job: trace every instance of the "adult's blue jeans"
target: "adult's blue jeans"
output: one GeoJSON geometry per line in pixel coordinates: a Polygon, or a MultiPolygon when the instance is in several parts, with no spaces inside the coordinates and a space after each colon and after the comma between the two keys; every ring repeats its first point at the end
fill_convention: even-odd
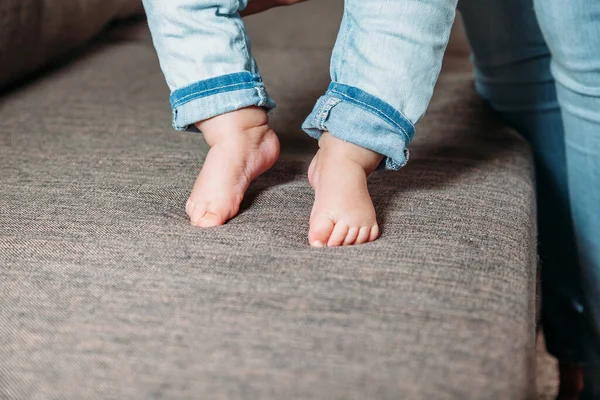
{"type": "Polygon", "coordinates": [[[548,350],[562,362],[587,366],[587,395],[600,398],[600,375],[595,375],[596,383],[592,385],[594,370],[600,367],[600,1],[593,0],[460,0],[459,4],[474,54],[476,89],[504,119],[529,141],[534,152],[536,167],[539,232],[539,251],[542,264],[542,319],[548,350]]]}
{"type": "MultiPolygon", "coordinates": [[[[548,349],[562,362],[600,368],[600,0],[459,0],[474,55],[476,89],[507,122],[529,140],[535,154],[539,211],[540,255],[542,260],[543,318],[548,349]]],[[[305,132],[318,139],[325,130],[342,139],[385,155],[384,168],[399,169],[408,159],[407,147],[414,134],[414,125],[426,111],[438,76],[458,0],[346,0],[344,16],[331,61],[331,84],[303,125],[305,132]]],[[[246,7],[248,0],[144,0],[151,30],[162,68],[172,93],[173,124],[176,130],[214,116],[252,105],[269,109],[275,106],[261,79],[239,11],[246,7]]]]}

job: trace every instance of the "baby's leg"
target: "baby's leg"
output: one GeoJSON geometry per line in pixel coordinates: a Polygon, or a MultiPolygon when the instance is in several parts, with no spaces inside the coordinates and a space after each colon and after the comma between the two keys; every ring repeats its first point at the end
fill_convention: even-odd
{"type": "Polygon", "coordinates": [[[404,165],[408,158],[407,146],[413,136],[415,124],[424,113],[429,102],[441,67],[443,55],[454,19],[457,0],[346,0],[344,18],[333,54],[331,67],[332,83],[302,127],[310,135],[318,139],[320,148],[309,169],[309,178],[315,191],[315,201],[310,222],[309,241],[312,246],[333,246],[359,244],[376,239],[379,234],[374,208],[368,193],[367,176],[379,166],[394,170],[404,165]]]}
{"type": "Polygon", "coordinates": [[[192,223],[200,227],[208,227],[221,225],[237,214],[241,202],[250,182],[270,168],[275,162],[279,154],[279,141],[273,130],[269,127],[266,112],[259,107],[250,107],[233,112],[221,115],[197,124],[210,148],[186,206],[186,211],[192,223]]]}
{"type": "Polygon", "coordinates": [[[246,6],[247,0],[144,0],[149,23],[162,68],[171,91],[171,103],[173,111],[173,126],[181,131],[194,124],[203,134],[207,144],[211,147],[186,205],[186,212],[195,226],[206,227],[221,225],[238,213],[240,203],[250,182],[273,165],[279,154],[279,141],[268,125],[267,110],[275,106],[265,89],[250,51],[250,44],[238,11],[246,6]]]}

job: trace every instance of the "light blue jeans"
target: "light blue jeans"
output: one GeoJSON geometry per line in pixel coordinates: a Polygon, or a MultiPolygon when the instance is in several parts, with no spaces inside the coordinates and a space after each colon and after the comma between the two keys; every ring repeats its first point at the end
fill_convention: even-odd
{"type": "Polygon", "coordinates": [[[548,350],[562,362],[587,366],[585,398],[600,398],[600,289],[600,0],[460,0],[459,4],[474,54],[476,89],[507,122],[529,140],[535,155],[537,185],[540,257],[542,262],[542,319],[548,350]]]}
{"type": "MultiPolygon", "coordinates": [[[[398,169],[408,160],[407,147],[414,134],[414,124],[423,115],[430,100],[442,63],[442,57],[454,19],[457,0],[346,0],[345,12],[331,63],[332,83],[303,125],[305,132],[318,139],[324,130],[342,139],[373,150],[385,156],[383,167],[398,169]]],[[[252,105],[272,108],[275,104],[266,91],[251,53],[250,42],[239,14],[247,5],[247,0],[144,0],[150,26],[163,71],[172,92],[173,126],[180,130],[193,123],[227,112],[252,105]]]]}
{"type": "MultiPolygon", "coordinates": [[[[540,231],[540,251],[543,262],[544,320],[549,350],[563,362],[600,366],[600,0],[535,0],[535,12],[532,0],[461,0],[460,5],[474,51],[477,90],[506,120],[531,142],[536,157],[540,231]]],[[[346,0],[344,16],[331,61],[331,84],[302,126],[308,134],[318,139],[325,129],[337,137],[385,155],[384,168],[397,170],[408,161],[407,147],[414,134],[414,126],[428,106],[442,63],[458,0],[346,0]]],[[[163,71],[171,91],[174,127],[181,130],[196,122],[254,104],[271,110],[275,104],[267,93],[251,53],[250,42],[239,14],[248,0],[144,0],[150,26],[163,71]]]]}

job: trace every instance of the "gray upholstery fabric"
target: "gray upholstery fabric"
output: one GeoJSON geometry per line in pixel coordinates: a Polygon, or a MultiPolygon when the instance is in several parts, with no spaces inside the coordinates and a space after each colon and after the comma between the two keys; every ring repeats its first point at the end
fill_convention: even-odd
{"type": "Polygon", "coordinates": [[[31,72],[69,50],[86,42],[112,20],[141,13],[141,0],[1,0],[0,5],[0,87],[31,72]]]}
{"type": "Polygon", "coordinates": [[[383,228],[383,237],[371,244],[351,248],[309,249],[306,238],[313,195],[305,174],[316,144],[300,132],[299,124],[328,83],[328,62],[341,3],[323,0],[249,19],[256,54],[271,94],[280,101],[272,122],[284,140],[281,161],[251,187],[240,215],[222,228],[198,230],[188,224],[183,207],[207,148],[199,136],[171,130],[168,92],[146,33],[100,44],[70,64],[0,98],[0,399],[525,399],[534,388],[535,259],[534,210],[531,158],[525,142],[497,120],[473,92],[470,73],[458,67],[465,61],[449,59],[429,113],[418,129],[410,164],[398,173],[376,173],[370,185],[383,228]]]}

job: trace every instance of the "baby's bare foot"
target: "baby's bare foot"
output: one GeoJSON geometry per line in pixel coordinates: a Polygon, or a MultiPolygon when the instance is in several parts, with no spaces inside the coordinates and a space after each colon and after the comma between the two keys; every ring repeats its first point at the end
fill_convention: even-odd
{"type": "Polygon", "coordinates": [[[186,206],[186,211],[192,224],[199,227],[210,227],[222,225],[237,214],[242,200],[250,182],[269,169],[279,157],[279,142],[275,132],[269,127],[267,113],[260,107],[250,107],[215,117],[197,124],[210,148],[201,171],[196,181],[186,206]]]}
{"type": "Polygon", "coordinates": [[[315,191],[315,201],[310,219],[309,242],[313,247],[335,246],[360,244],[373,241],[379,236],[379,228],[377,224],[375,212],[367,187],[367,176],[377,168],[383,157],[376,153],[353,144],[340,140],[325,131],[319,142],[320,149],[315,156],[309,168],[309,180],[315,191]]]}

